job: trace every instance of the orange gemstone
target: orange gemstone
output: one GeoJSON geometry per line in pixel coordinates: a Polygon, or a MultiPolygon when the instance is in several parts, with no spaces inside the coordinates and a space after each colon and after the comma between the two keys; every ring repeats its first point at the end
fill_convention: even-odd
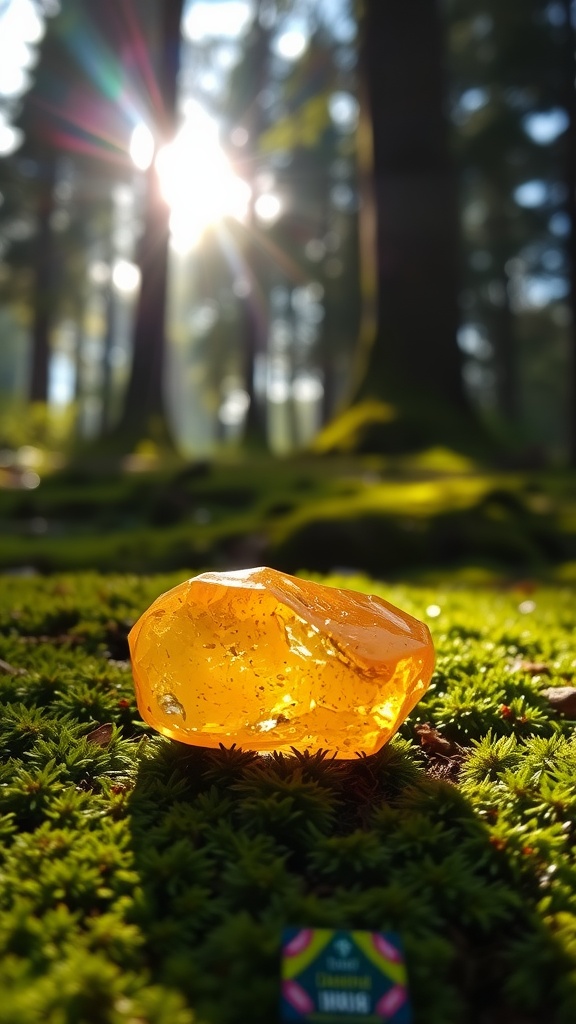
{"type": "Polygon", "coordinates": [[[129,638],[138,707],[143,718],[162,734],[185,743],[210,747],[237,745],[255,751],[326,750],[340,758],[354,757],[355,752],[374,753],[393,735],[428,687],[434,665],[433,645],[427,625],[379,598],[295,578],[273,569],[265,567],[232,572],[208,572],[183,583],[158,598],[132,628],[129,638]]]}

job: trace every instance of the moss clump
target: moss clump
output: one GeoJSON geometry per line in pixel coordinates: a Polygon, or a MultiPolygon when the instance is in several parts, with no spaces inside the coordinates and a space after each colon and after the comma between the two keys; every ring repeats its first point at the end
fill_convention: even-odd
{"type": "Polygon", "coordinates": [[[43,580],[11,578],[0,596],[0,744],[0,1024],[193,1024],[272,1024],[277,1018],[279,937],[284,924],[395,929],[404,937],[416,1022],[571,1024],[576,1018],[575,722],[554,712],[542,690],[575,680],[576,666],[574,593],[569,588],[508,591],[490,589],[385,587],[362,576],[325,582],[376,592],[430,622],[437,648],[437,668],[431,687],[395,739],[376,756],[345,763],[304,756],[263,758],[235,749],[209,752],[153,737],[137,716],[125,642],[128,627],[157,594],[187,575],[169,577],[60,576],[43,580]]]}

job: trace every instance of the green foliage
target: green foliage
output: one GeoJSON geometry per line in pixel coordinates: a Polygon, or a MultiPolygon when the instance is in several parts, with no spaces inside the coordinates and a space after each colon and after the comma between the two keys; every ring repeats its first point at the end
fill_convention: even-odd
{"type": "Polygon", "coordinates": [[[38,446],[35,452],[42,468],[50,467],[50,459],[48,453],[42,449],[53,449],[59,452],[70,448],[72,444],[74,423],[77,412],[76,407],[71,403],[64,409],[50,407],[45,403],[40,402],[30,403],[12,401],[8,403],[4,398],[0,419],[0,446],[17,449],[23,446],[38,446]]]}
{"type": "Polygon", "coordinates": [[[574,594],[569,588],[524,590],[387,587],[364,576],[331,576],[326,582],[379,594],[432,624],[438,665],[429,690],[392,742],[375,755],[348,762],[317,755],[261,756],[237,749],[201,750],[153,736],[136,714],[126,648],[126,630],[153,598],[186,574],[152,578],[87,575],[11,580],[0,595],[0,667],[0,1024],[237,1024],[272,1024],[277,1014],[280,933],[287,924],[398,930],[405,943],[416,1024],[517,1021],[570,1024],[576,1013],[575,723],[551,710],[541,690],[573,679],[576,670],[574,594]],[[416,725],[429,722],[451,746],[441,754],[420,743],[416,725]],[[105,722],[114,726],[102,741],[91,733],[105,722]]]}

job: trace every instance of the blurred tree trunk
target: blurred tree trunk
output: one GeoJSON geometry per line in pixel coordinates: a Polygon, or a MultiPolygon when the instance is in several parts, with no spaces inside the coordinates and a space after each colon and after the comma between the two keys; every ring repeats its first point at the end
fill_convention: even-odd
{"type": "Polygon", "coordinates": [[[457,301],[458,283],[458,228],[457,187],[449,152],[448,129],[443,111],[442,32],[436,0],[365,0],[362,56],[373,134],[375,204],[377,216],[377,331],[360,394],[387,398],[400,410],[407,404],[467,411],[456,337],[459,320],[457,301]]]}
{"type": "Polygon", "coordinates": [[[491,188],[489,198],[489,211],[485,219],[485,230],[489,251],[493,253],[495,269],[490,274],[492,288],[497,287],[499,294],[494,295],[491,304],[491,314],[488,321],[490,337],[494,347],[494,362],[496,373],[496,391],[497,409],[504,422],[510,427],[518,426],[520,416],[519,371],[514,325],[508,288],[509,278],[506,272],[506,265],[510,257],[509,231],[510,227],[505,207],[506,194],[497,188],[491,188]]]}
{"type": "Polygon", "coordinates": [[[250,400],[246,416],[244,437],[248,444],[254,447],[262,447],[265,442],[265,411],[262,407],[255,389],[257,359],[266,351],[267,333],[265,322],[259,309],[259,293],[266,276],[266,261],[263,257],[257,242],[258,225],[255,210],[256,193],[255,182],[259,167],[259,140],[264,127],[260,95],[267,81],[267,71],[273,27],[262,23],[262,15],[265,5],[259,0],[256,5],[254,21],[246,47],[240,83],[242,96],[240,97],[246,109],[239,111],[242,124],[248,136],[241,160],[236,160],[240,175],[251,184],[252,192],[249,203],[246,227],[242,241],[244,259],[250,275],[250,293],[244,298],[240,327],[244,344],[244,366],[245,386],[250,400]]]}
{"type": "Polygon", "coordinates": [[[84,368],[86,335],[85,319],[86,315],[86,303],[83,301],[78,303],[75,322],[74,367],[74,382],[73,399],[75,410],[74,432],[77,441],[81,440],[83,435],[83,420],[85,393],[84,368]]]}
{"type": "Polygon", "coordinates": [[[494,347],[494,359],[496,374],[496,391],[498,411],[505,422],[510,426],[518,425],[519,418],[519,369],[517,363],[513,318],[508,293],[508,278],[502,266],[493,279],[493,286],[498,285],[501,295],[498,306],[494,308],[490,323],[490,334],[494,347]]]}
{"type": "MultiPolygon", "coordinates": [[[[171,444],[171,434],[166,417],[164,392],[166,343],[165,324],[167,287],[169,224],[169,208],[161,196],[154,163],[147,172],[146,206],[138,259],[141,276],[140,290],[135,319],[132,368],[121,418],[116,434],[131,446],[147,436],[162,444],[171,444]]],[[[156,124],[156,144],[164,145],[174,137],[176,126],[177,79],[180,63],[182,0],[163,0],[161,7],[157,76],[163,107],[156,124]]]]}
{"type": "Polygon", "coordinates": [[[32,332],[32,354],[29,398],[33,402],[48,402],[48,380],[50,353],[50,334],[54,301],[54,250],[51,220],[54,209],[54,192],[56,181],[56,160],[54,155],[47,153],[40,164],[44,171],[39,187],[37,219],[37,233],[35,241],[34,278],[34,302],[32,332]]]}
{"type": "Polygon", "coordinates": [[[572,20],[572,0],[563,0],[565,14],[566,84],[566,108],[569,119],[569,124],[565,139],[565,169],[567,193],[567,211],[570,218],[570,232],[568,240],[568,250],[570,281],[570,299],[572,311],[571,335],[568,441],[569,464],[576,468],[576,86],[576,40],[572,20]]]}
{"type": "Polygon", "coordinates": [[[105,301],[105,328],[102,361],[101,406],[101,433],[104,435],[110,427],[112,399],[112,351],[116,335],[116,296],[113,284],[111,280],[107,283],[105,301]]]}

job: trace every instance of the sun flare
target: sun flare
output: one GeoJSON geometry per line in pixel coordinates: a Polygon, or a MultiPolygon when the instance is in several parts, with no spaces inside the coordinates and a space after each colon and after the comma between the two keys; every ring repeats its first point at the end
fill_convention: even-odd
{"type": "Polygon", "coordinates": [[[162,194],[170,209],[171,244],[176,251],[183,253],[191,251],[198,243],[207,229],[229,216],[242,221],[246,215],[251,194],[249,185],[236,175],[219,143],[217,125],[197,103],[189,103],[186,107],[184,122],[174,141],[159,149],[155,162],[162,194]]]}

